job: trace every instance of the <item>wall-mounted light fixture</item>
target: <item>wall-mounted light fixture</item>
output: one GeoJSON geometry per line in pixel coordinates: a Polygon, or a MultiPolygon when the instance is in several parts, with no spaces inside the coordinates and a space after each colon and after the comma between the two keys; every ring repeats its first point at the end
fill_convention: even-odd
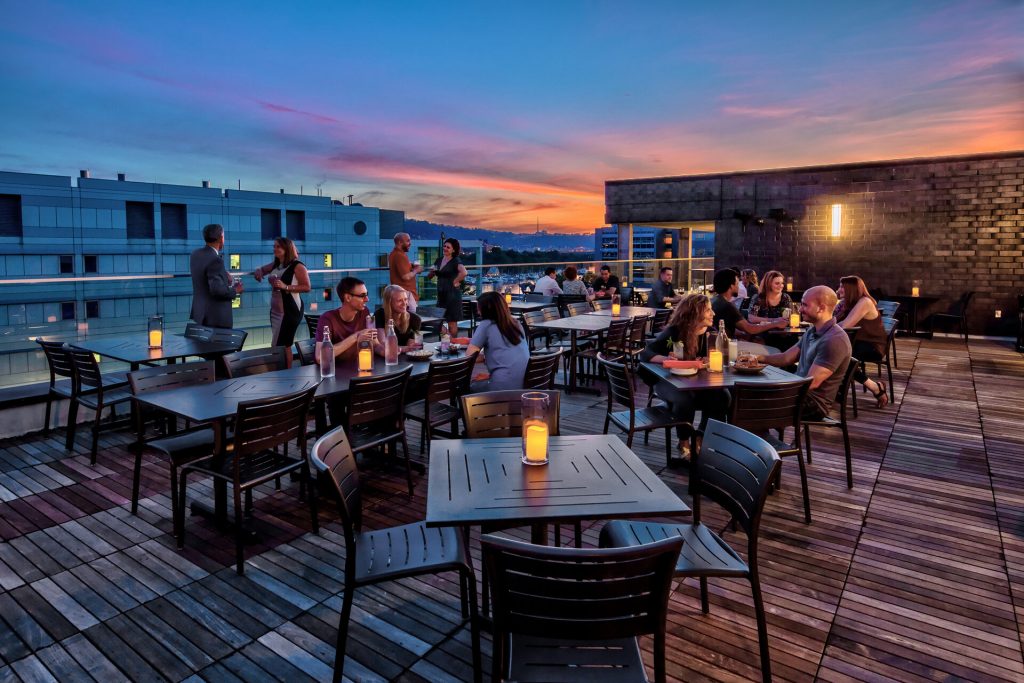
{"type": "Polygon", "coordinates": [[[831,232],[832,237],[840,237],[842,225],[842,205],[837,203],[832,205],[831,232]]]}

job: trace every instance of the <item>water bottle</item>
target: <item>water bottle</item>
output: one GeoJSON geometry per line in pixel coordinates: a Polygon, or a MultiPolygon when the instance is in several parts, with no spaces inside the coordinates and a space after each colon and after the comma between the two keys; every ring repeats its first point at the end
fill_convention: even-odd
{"type": "Polygon", "coordinates": [[[450,337],[447,329],[447,325],[442,324],[440,335],[440,342],[439,346],[441,354],[448,354],[450,351],[450,337]]]}
{"type": "Polygon", "coordinates": [[[730,341],[727,335],[724,319],[719,319],[719,330],[716,341],[716,350],[722,353],[722,358],[724,359],[729,358],[729,347],[730,341]]]}
{"type": "Polygon", "coordinates": [[[398,338],[396,333],[393,319],[389,319],[386,328],[385,351],[385,365],[389,366],[398,364],[399,350],[399,345],[398,338]]]}
{"type": "Polygon", "coordinates": [[[319,357],[320,359],[320,370],[321,378],[333,377],[335,373],[335,358],[332,344],[330,338],[329,326],[324,326],[323,331],[319,357]]]}

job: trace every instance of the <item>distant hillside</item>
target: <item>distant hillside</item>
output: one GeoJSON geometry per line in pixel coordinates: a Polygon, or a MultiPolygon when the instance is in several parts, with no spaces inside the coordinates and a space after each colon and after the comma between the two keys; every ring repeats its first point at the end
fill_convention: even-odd
{"type": "Polygon", "coordinates": [[[405,229],[413,239],[439,239],[442,232],[448,237],[459,239],[486,241],[490,245],[499,246],[505,249],[531,250],[535,249],[548,250],[561,250],[565,251],[580,248],[592,249],[594,242],[593,234],[573,234],[529,233],[525,234],[463,227],[459,226],[436,224],[421,220],[405,219],[405,229]]]}

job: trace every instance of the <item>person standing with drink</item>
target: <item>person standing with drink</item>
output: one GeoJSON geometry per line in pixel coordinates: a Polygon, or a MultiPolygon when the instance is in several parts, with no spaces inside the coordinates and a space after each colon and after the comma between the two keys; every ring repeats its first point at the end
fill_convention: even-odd
{"type": "Polygon", "coordinates": [[[467,275],[467,271],[459,259],[460,250],[460,242],[454,238],[448,238],[443,242],[443,254],[435,261],[434,266],[427,276],[428,280],[437,277],[437,288],[438,306],[444,309],[444,320],[447,324],[450,336],[455,337],[458,332],[458,323],[461,319],[462,311],[462,296],[461,285],[467,275]]]}
{"type": "Polygon", "coordinates": [[[305,266],[298,258],[298,253],[293,241],[286,237],[277,237],[274,242],[274,261],[254,270],[253,275],[258,283],[267,277],[272,289],[270,307],[270,316],[272,331],[272,346],[291,347],[295,340],[295,333],[303,318],[303,302],[300,294],[310,292],[311,286],[308,271],[305,266]]]}

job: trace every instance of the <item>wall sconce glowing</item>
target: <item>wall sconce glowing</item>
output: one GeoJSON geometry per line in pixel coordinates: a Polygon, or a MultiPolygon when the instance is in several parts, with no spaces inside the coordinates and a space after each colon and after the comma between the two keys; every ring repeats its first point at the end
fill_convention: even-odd
{"type": "Polygon", "coordinates": [[[842,219],[842,204],[833,204],[832,206],[831,233],[832,237],[838,237],[841,235],[842,219]]]}

